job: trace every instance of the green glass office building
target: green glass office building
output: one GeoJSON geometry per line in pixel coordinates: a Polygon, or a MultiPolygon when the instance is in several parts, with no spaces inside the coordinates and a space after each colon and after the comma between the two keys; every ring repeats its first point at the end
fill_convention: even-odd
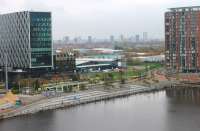
{"type": "Polygon", "coordinates": [[[52,34],[52,23],[51,12],[35,12],[26,11],[22,12],[19,12],[7,14],[0,15],[0,59],[1,61],[0,66],[3,66],[5,63],[5,54],[7,55],[8,61],[8,66],[15,68],[34,68],[53,67],[52,34]]]}

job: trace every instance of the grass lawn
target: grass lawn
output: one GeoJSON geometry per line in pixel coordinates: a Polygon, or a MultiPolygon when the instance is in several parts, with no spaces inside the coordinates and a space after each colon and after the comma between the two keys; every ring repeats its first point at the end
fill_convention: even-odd
{"type": "Polygon", "coordinates": [[[144,73],[150,70],[157,69],[162,67],[162,64],[158,63],[141,63],[140,66],[144,66],[146,68],[139,70],[137,68],[137,70],[132,67],[134,66],[128,66],[127,68],[127,72],[101,72],[88,74],[89,79],[94,79],[103,80],[108,79],[108,74],[110,78],[111,76],[112,78],[110,79],[115,80],[120,80],[122,78],[127,78],[125,77],[129,78],[132,77],[136,77],[146,74],[144,73]]]}

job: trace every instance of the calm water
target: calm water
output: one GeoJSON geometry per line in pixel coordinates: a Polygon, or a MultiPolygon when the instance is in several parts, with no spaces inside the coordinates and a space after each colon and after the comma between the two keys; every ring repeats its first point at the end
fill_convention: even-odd
{"type": "Polygon", "coordinates": [[[177,90],[163,91],[155,93],[137,95],[123,98],[119,98],[114,100],[98,102],[79,106],[66,109],[61,109],[39,113],[32,115],[26,116],[0,121],[0,131],[200,131],[200,90],[196,89],[191,90],[177,90]]]}

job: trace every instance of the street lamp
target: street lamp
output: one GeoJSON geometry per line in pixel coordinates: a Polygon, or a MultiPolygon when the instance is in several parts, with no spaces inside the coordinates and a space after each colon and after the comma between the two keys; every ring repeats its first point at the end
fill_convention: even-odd
{"type": "Polygon", "coordinates": [[[7,53],[5,53],[5,87],[8,92],[8,67],[7,64],[8,66],[7,62],[8,64],[7,53]]]}

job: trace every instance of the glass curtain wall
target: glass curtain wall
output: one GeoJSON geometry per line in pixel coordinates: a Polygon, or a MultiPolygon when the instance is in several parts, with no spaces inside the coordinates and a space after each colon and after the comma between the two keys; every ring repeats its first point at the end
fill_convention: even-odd
{"type": "Polygon", "coordinates": [[[44,67],[48,66],[52,66],[52,42],[51,17],[51,13],[49,12],[30,12],[30,37],[31,55],[31,67],[40,67],[44,66],[44,67]]]}

